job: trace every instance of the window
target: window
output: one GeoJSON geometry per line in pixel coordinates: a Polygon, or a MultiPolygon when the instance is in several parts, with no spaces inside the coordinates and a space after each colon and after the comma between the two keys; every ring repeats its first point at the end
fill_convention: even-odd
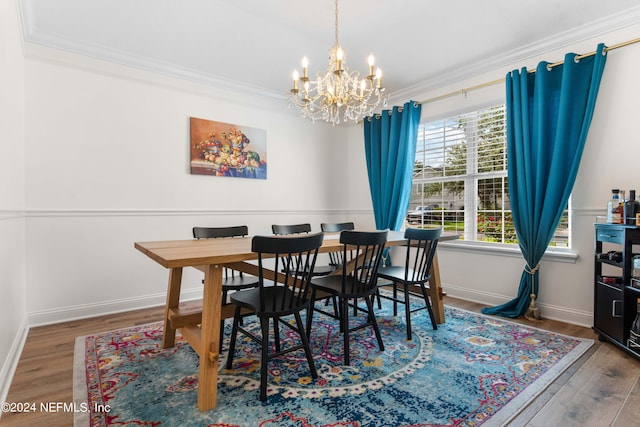
{"type": "MultiPolygon", "coordinates": [[[[457,232],[463,240],[496,243],[517,244],[517,239],[511,214],[508,191],[505,115],[505,105],[499,105],[464,114],[422,124],[419,129],[414,169],[412,194],[407,219],[408,225],[442,225],[445,230],[457,232]]],[[[566,209],[550,245],[568,247],[568,213],[566,209]]]]}

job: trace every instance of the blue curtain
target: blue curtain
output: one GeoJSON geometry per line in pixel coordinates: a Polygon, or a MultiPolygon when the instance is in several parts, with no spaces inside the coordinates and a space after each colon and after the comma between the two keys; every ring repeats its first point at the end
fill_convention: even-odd
{"type": "Polygon", "coordinates": [[[381,114],[365,118],[364,123],[364,136],[366,160],[372,201],[377,229],[383,229],[400,230],[403,226],[410,199],[418,130],[421,112],[421,104],[409,100],[403,107],[395,107],[391,110],[383,110],[381,114]]]}
{"type": "Polygon", "coordinates": [[[506,81],[508,180],[512,214],[518,240],[526,265],[522,274],[517,297],[503,305],[482,309],[483,313],[515,318],[525,313],[531,301],[530,294],[538,295],[538,265],[552,238],[567,203],[574,184],[595,106],[598,91],[606,60],[605,46],[600,44],[595,54],[576,60],[576,54],[567,54],[563,65],[549,68],[547,62],[541,62],[534,73],[528,73],[526,68],[507,74],[506,81]]]}

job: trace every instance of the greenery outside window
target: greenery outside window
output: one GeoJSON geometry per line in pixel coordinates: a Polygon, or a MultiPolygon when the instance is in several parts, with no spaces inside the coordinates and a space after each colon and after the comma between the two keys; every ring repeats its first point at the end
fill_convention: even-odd
{"type": "MultiPolygon", "coordinates": [[[[411,200],[407,218],[407,226],[425,226],[434,225],[443,226],[445,230],[457,232],[462,240],[506,244],[518,244],[511,214],[508,190],[505,115],[505,105],[498,105],[463,114],[421,124],[418,134],[411,200]]],[[[550,246],[569,247],[568,209],[562,217],[550,246]]]]}

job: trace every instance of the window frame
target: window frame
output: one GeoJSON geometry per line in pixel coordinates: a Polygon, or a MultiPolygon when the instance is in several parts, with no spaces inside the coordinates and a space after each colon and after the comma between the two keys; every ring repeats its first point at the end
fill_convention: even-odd
{"type": "MultiPolygon", "coordinates": [[[[460,249],[476,251],[480,250],[504,254],[514,253],[521,254],[518,243],[504,243],[505,228],[503,225],[501,242],[494,242],[483,240],[476,240],[478,236],[478,214],[481,210],[478,192],[478,185],[481,180],[500,178],[502,187],[503,200],[508,200],[508,163],[505,162],[504,170],[484,172],[477,172],[477,160],[478,138],[473,138],[468,142],[465,137],[467,157],[475,160],[471,162],[466,162],[466,173],[462,175],[447,175],[424,177],[424,170],[430,167],[425,160],[427,156],[418,159],[418,153],[427,151],[422,134],[427,131],[423,129],[430,124],[454,120],[458,122],[465,115],[474,114],[474,125],[478,123],[481,116],[481,112],[496,107],[504,107],[504,118],[506,122],[506,107],[503,100],[496,100],[451,112],[425,118],[420,122],[416,150],[416,162],[420,161],[423,166],[423,177],[412,180],[412,193],[417,183],[425,186],[429,184],[456,181],[464,181],[463,209],[464,223],[462,232],[463,240],[442,242],[447,246],[456,247],[460,249]],[[469,208],[468,198],[472,198],[473,202],[469,208]],[[470,188],[474,196],[468,196],[470,188]]],[[[553,246],[553,241],[546,251],[551,255],[556,254],[561,261],[574,262],[577,256],[572,250],[572,211],[570,198],[566,209],[567,219],[566,229],[568,234],[565,246],[553,246]]],[[[500,211],[503,218],[506,213],[510,213],[511,209],[505,209],[506,203],[502,203],[500,211]]],[[[504,124],[504,156],[506,159],[506,123],[504,124]]],[[[423,195],[419,205],[428,205],[432,201],[426,200],[423,195]]],[[[442,152],[444,165],[446,153],[446,147],[442,152]]],[[[443,213],[440,220],[441,225],[445,222],[443,213]]],[[[415,204],[409,206],[408,212],[414,209],[415,204]]],[[[423,220],[419,223],[423,226],[427,223],[423,220]]]]}

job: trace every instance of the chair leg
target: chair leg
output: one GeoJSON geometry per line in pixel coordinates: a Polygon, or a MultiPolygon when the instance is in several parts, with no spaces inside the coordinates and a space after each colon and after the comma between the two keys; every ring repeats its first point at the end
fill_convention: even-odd
{"type": "Polygon", "coordinates": [[[279,322],[277,318],[273,318],[274,329],[275,349],[276,352],[280,352],[281,349],[280,344],[279,326],[279,322]]]}
{"type": "Polygon", "coordinates": [[[222,353],[223,348],[224,332],[225,325],[225,321],[223,318],[220,322],[220,328],[219,347],[219,353],[222,353]]]}
{"type": "MultiPolygon", "coordinates": [[[[262,333],[261,346],[261,364],[260,371],[261,369],[260,392],[260,400],[262,401],[266,400],[267,395],[266,391],[267,391],[268,352],[269,342],[269,323],[270,319],[261,317],[260,320],[262,333]]],[[[278,321],[274,319],[274,321],[278,321]]]]}
{"type": "Polygon", "coordinates": [[[309,305],[307,311],[306,327],[306,331],[307,337],[311,337],[311,331],[313,314],[314,310],[316,293],[315,289],[312,289],[309,305]]]}
{"type": "Polygon", "coordinates": [[[350,359],[349,336],[349,331],[348,312],[349,314],[348,305],[348,299],[340,297],[341,314],[340,321],[343,335],[343,342],[344,364],[348,367],[350,364],[350,359]]]}
{"type": "MultiPolygon", "coordinates": [[[[343,299],[340,297],[338,297],[337,311],[334,312],[335,315],[339,322],[340,333],[344,332],[343,331],[343,321],[342,323],[343,316],[342,311],[343,313],[343,299]]],[[[346,306],[348,310],[348,301],[346,305],[346,306]]]]}
{"type": "Polygon", "coordinates": [[[226,369],[231,369],[232,365],[235,348],[237,335],[238,331],[238,325],[240,317],[241,307],[236,307],[233,321],[233,325],[231,335],[226,366],[226,369]]]}
{"type": "Polygon", "coordinates": [[[421,289],[425,303],[426,306],[429,313],[430,319],[432,323],[433,330],[437,330],[437,324],[429,298],[426,288],[424,284],[421,284],[421,289]]]}
{"type": "Polygon", "coordinates": [[[372,324],[378,343],[380,351],[384,351],[384,345],[382,340],[380,331],[378,326],[373,307],[373,296],[365,297],[365,299],[372,322],[372,324]]]}
{"type": "Polygon", "coordinates": [[[394,317],[397,316],[397,282],[393,282],[393,313],[394,317]]]}
{"type": "Polygon", "coordinates": [[[316,379],[318,376],[317,372],[311,351],[308,337],[305,331],[304,326],[300,314],[298,312],[294,313],[300,337],[303,343],[304,349],[309,366],[311,373],[312,378],[316,379]]]}
{"type": "Polygon", "coordinates": [[[404,293],[405,303],[404,301],[405,309],[406,322],[407,334],[407,340],[412,341],[411,314],[410,297],[409,293],[408,286],[405,282],[404,287],[404,293]]]}

